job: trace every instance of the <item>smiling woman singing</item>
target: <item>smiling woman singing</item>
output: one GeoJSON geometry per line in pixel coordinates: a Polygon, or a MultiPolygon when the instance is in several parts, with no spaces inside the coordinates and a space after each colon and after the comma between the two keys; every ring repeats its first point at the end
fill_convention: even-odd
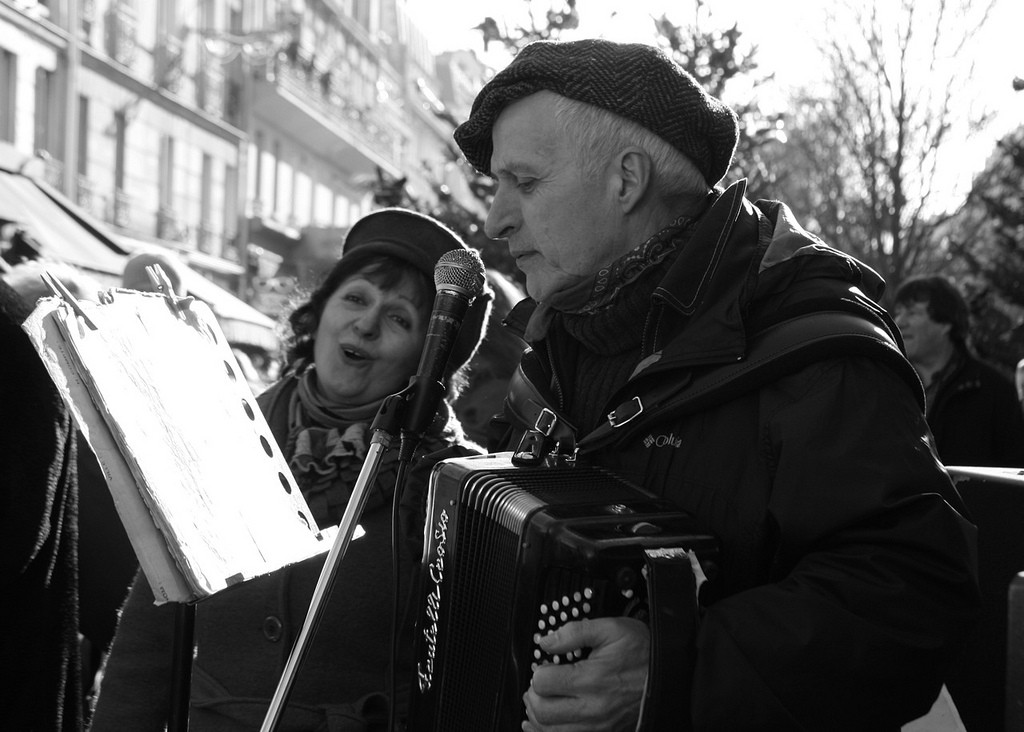
{"type": "MultiPolygon", "coordinates": [[[[319,526],[338,524],[366,455],[370,425],[384,398],[404,388],[417,367],[435,294],[432,274],[441,255],[465,246],[455,234],[429,217],[399,208],[371,213],[353,225],[345,241],[344,254],[314,293],[290,315],[285,376],[257,398],[319,526]]],[[[312,638],[278,730],[381,730],[386,726],[388,712],[387,685],[392,596],[390,507],[396,480],[397,455],[386,454],[360,522],[366,535],[349,546],[316,635],[312,638]]],[[[197,608],[189,730],[251,730],[259,728],[306,613],[324,558],[319,557],[240,585],[203,601],[197,608]]],[[[162,730],[167,720],[175,610],[169,606],[155,606],[148,584],[140,575],[129,594],[107,664],[91,730],[162,730]]],[[[450,388],[415,457],[402,501],[400,541],[401,606],[405,608],[422,542],[423,501],[430,467],[441,459],[479,451],[465,436],[450,407],[462,385],[462,373],[485,332],[491,297],[486,291],[469,308],[444,375],[450,388]]],[[[404,684],[411,677],[409,643],[400,643],[398,681],[404,684]]],[[[406,694],[396,691],[400,715],[406,694]]]]}

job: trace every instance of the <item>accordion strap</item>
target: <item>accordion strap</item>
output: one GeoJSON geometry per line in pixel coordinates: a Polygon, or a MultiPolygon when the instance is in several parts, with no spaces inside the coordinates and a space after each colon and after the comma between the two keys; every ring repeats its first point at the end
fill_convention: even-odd
{"type": "Polygon", "coordinates": [[[595,430],[584,436],[578,436],[576,427],[554,408],[544,372],[527,353],[511,378],[505,403],[506,413],[523,433],[512,462],[519,465],[537,463],[553,448],[564,454],[595,452],[648,428],[652,422],[681,416],[727,401],[817,360],[841,356],[866,356],[881,360],[907,381],[923,406],[923,391],[919,378],[902,353],[900,345],[887,330],[858,314],[840,311],[822,311],[793,317],[765,328],[752,336],[746,357],[740,361],[704,369],[690,368],[667,373],[662,371],[633,382],[620,392],[618,404],[595,430]]]}
{"type": "Polygon", "coordinates": [[[839,356],[868,356],[885,362],[909,383],[923,407],[923,392],[920,381],[895,340],[885,329],[859,315],[838,311],[825,311],[793,317],[770,326],[752,336],[747,355],[743,360],[707,369],[684,372],[681,379],[666,378],[664,373],[637,382],[632,392],[626,391],[618,405],[596,429],[577,442],[580,453],[599,450],[648,428],[652,421],[696,412],[739,396],[816,361],[839,356]]]}
{"type": "Polygon", "coordinates": [[[646,580],[650,613],[651,648],[648,677],[637,732],[657,732],[670,729],[685,732],[691,729],[690,701],[689,690],[692,684],[698,610],[697,595],[698,587],[691,556],[682,548],[646,549],[644,572],[646,580]]]}
{"type": "Polygon", "coordinates": [[[554,407],[551,396],[543,392],[538,385],[544,383],[542,371],[530,378],[526,372],[534,362],[525,356],[510,379],[505,404],[506,411],[524,431],[513,453],[513,463],[519,465],[537,465],[556,447],[561,454],[571,454],[575,449],[577,428],[554,407]]]}

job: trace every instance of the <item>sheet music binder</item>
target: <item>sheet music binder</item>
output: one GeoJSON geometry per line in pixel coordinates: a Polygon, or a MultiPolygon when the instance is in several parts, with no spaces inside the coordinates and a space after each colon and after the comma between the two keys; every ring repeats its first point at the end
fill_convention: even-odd
{"type": "Polygon", "coordinates": [[[23,326],[100,463],[118,511],[157,602],[194,602],[235,584],[328,550],[332,536],[319,530],[210,309],[199,300],[117,289],[104,293],[98,306],[63,297],[43,298],[23,326]]]}

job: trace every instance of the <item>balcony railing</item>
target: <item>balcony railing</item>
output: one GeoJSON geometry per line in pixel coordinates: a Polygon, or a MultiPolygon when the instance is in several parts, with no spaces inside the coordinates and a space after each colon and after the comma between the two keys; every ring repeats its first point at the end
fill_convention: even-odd
{"type": "Polygon", "coordinates": [[[80,26],[79,29],[79,37],[87,43],[91,40],[91,31],[96,21],[96,0],[81,0],[78,13],[80,26]]]}
{"type": "Polygon", "coordinates": [[[341,127],[359,142],[390,160],[394,159],[395,137],[380,110],[356,105],[337,92],[339,81],[329,72],[318,72],[307,59],[297,58],[293,62],[285,53],[276,58],[272,76],[280,87],[293,95],[331,124],[341,127]]]}
{"type": "Polygon", "coordinates": [[[209,224],[200,224],[196,229],[196,241],[198,250],[204,253],[217,257],[221,257],[224,249],[224,238],[211,228],[209,224]]]}
{"type": "Polygon", "coordinates": [[[137,24],[137,19],[134,9],[125,0],[115,0],[107,10],[105,15],[106,33],[106,52],[112,59],[125,66],[132,66],[136,58],[137,48],[136,42],[137,24]]]}
{"type": "Polygon", "coordinates": [[[59,190],[63,190],[64,180],[64,162],[45,153],[41,156],[44,161],[43,178],[49,185],[59,190]]]}
{"type": "Polygon", "coordinates": [[[202,67],[198,72],[196,81],[197,105],[211,115],[219,116],[223,114],[225,109],[225,75],[219,61],[211,56],[207,56],[202,67]]]}
{"type": "Polygon", "coordinates": [[[131,197],[122,190],[115,190],[112,200],[110,219],[112,223],[121,228],[128,229],[132,228],[132,202],[131,197]]]}
{"type": "Polygon", "coordinates": [[[158,238],[170,241],[186,242],[190,239],[188,228],[180,219],[174,210],[166,206],[162,206],[157,210],[156,225],[156,234],[158,238]]]}
{"type": "Polygon", "coordinates": [[[155,84],[173,93],[177,93],[180,89],[183,71],[184,53],[184,45],[181,38],[172,34],[164,34],[160,40],[156,56],[156,65],[155,84]]]}
{"type": "Polygon", "coordinates": [[[79,175],[77,179],[76,197],[76,201],[79,206],[87,212],[92,214],[96,214],[97,197],[95,187],[91,180],[85,176],[79,175]]]}

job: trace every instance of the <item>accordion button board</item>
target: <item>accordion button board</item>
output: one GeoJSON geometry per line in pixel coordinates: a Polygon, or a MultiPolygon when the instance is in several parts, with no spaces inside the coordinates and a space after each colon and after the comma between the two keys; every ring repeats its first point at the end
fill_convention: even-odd
{"type": "MultiPolygon", "coordinates": [[[[586,618],[621,616],[649,621],[651,614],[646,582],[645,552],[670,548],[684,550],[712,577],[717,548],[715,538],[698,528],[690,515],[602,467],[563,462],[529,467],[513,466],[510,453],[445,460],[434,467],[429,488],[417,612],[415,672],[409,722],[411,732],[467,732],[519,730],[525,715],[521,699],[538,664],[574,663],[587,657],[588,648],[557,655],[544,653],[538,645],[541,636],[567,623],[586,618]]],[[[683,618],[697,614],[696,595],[672,610],[683,618]]]]}

